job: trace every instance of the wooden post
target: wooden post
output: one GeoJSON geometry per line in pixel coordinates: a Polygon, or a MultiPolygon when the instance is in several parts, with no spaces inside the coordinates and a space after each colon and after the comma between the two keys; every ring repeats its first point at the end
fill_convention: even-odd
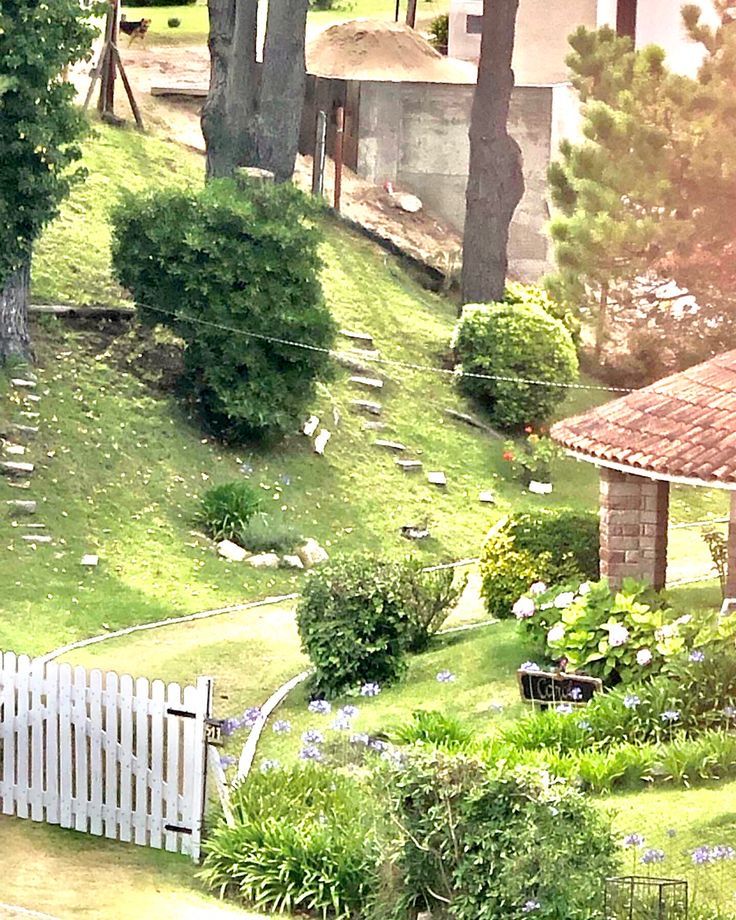
{"type": "Polygon", "coordinates": [[[730,520],[728,536],[728,567],[727,572],[726,595],[729,598],[736,598],[736,491],[731,491],[730,516],[730,520]]]}
{"type": "Polygon", "coordinates": [[[414,29],[416,25],[417,5],[417,0],[408,0],[407,8],[406,23],[409,26],[414,29]]]}
{"type": "Polygon", "coordinates": [[[319,111],[317,119],[316,136],[314,150],[313,172],[312,183],[312,194],[316,196],[322,196],[324,187],[324,175],[326,150],[327,117],[325,111],[319,111]]]}
{"type": "Polygon", "coordinates": [[[102,78],[98,109],[101,114],[108,113],[113,115],[114,109],[115,84],[117,67],[117,58],[112,49],[116,47],[120,11],[119,6],[119,0],[111,0],[110,7],[107,14],[105,34],[105,50],[103,54],[104,62],[102,70],[102,78]]]}
{"type": "Polygon", "coordinates": [[[336,132],[334,156],[334,168],[335,172],[334,189],[334,208],[339,214],[341,202],[343,159],[344,129],[344,109],[341,105],[336,112],[336,132]]]}

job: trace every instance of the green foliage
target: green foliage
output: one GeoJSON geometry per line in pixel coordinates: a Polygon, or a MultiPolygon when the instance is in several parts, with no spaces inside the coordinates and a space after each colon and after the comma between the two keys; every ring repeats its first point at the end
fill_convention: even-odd
{"type": "Polygon", "coordinates": [[[223,820],[207,840],[201,877],[211,889],[240,900],[260,911],[306,911],[319,917],[346,920],[360,913],[374,883],[377,857],[377,830],[365,791],[355,779],[312,765],[304,765],[287,771],[277,770],[252,776],[235,790],[232,797],[235,827],[228,827],[223,820]]]}
{"type": "Polygon", "coordinates": [[[415,560],[408,560],[403,567],[402,579],[406,607],[409,618],[409,649],[413,652],[421,652],[429,646],[432,636],[437,633],[459,600],[467,581],[467,577],[456,578],[454,570],[449,569],[426,572],[422,571],[422,563],[415,560]]]}
{"type": "Polygon", "coordinates": [[[412,744],[421,743],[451,753],[462,751],[470,752],[475,744],[473,731],[457,718],[434,710],[417,710],[412,713],[411,718],[403,723],[392,728],[389,733],[391,740],[400,744],[412,744]]]}
{"type": "Polygon", "coordinates": [[[329,564],[309,574],[297,612],[297,622],[304,651],[309,657],[315,670],[313,685],[315,692],[332,698],[343,690],[357,687],[366,682],[391,683],[404,671],[410,635],[410,622],[405,599],[403,568],[400,564],[377,560],[369,555],[334,558],[329,564]]]}
{"type": "Polygon", "coordinates": [[[299,530],[276,514],[266,514],[260,513],[253,517],[238,531],[237,538],[238,543],[253,553],[269,552],[284,553],[291,553],[303,540],[303,536],[299,530]]]}
{"type": "Polygon", "coordinates": [[[7,0],[0,10],[0,161],[2,165],[0,181],[0,289],[10,274],[30,260],[32,247],[45,224],[52,218],[74,182],[83,178],[83,173],[68,168],[82,155],[76,143],[85,128],[84,116],[75,104],[75,87],[59,78],[65,67],[90,57],[95,30],[89,19],[90,13],[75,0],[48,0],[44,4],[33,0],[7,0]]]}
{"type": "Polygon", "coordinates": [[[496,426],[506,430],[514,430],[546,421],[565,396],[564,384],[572,383],[577,377],[578,365],[575,347],[570,334],[563,324],[534,302],[509,304],[466,305],[454,333],[453,345],[458,363],[458,384],[464,393],[478,400],[496,426]],[[467,376],[469,374],[483,374],[540,381],[547,385],[520,383],[511,380],[483,379],[467,376]]]}
{"type": "Polygon", "coordinates": [[[514,476],[527,487],[532,481],[545,482],[551,482],[551,466],[553,461],[561,455],[560,450],[550,438],[536,433],[529,426],[526,438],[516,442],[511,440],[505,441],[503,459],[510,463],[514,476]]]}
{"type": "Polygon", "coordinates": [[[661,597],[646,584],[626,578],[620,590],[612,591],[605,580],[586,584],[585,591],[570,590],[567,586],[554,588],[536,598],[534,615],[524,617],[524,626],[552,660],[567,659],[568,669],[597,676],[612,684],[640,680],[643,673],[656,674],[665,664],[684,652],[696,632],[690,616],[676,618],[672,610],[666,607],[661,597]]]}
{"type": "Polygon", "coordinates": [[[394,907],[380,916],[405,917],[407,911],[431,909],[433,916],[453,917],[459,920],[520,920],[528,915],[530,901],[540,903],[532,915],[550,920],[593,920],[602,916],[602,878],[614,869],[614,844],[608,823],[579,792],[535,769],[489,770],[482,762],[459,755],[412,753],[401,770],[395,773],[390,791],[395,820],[404,830],[403,844],[395,859],[397,875],[392,896],[382,899],[394,907]]]}
{"type": "Polygon", "coordinates": [[[597,514],[571,511],[543,511],[532,513],[520,513],[512,515],[490,532],[481,551],[482,594],[490,615],[500,618],[512,617],[512,604],[535,582],[551,583],[597,579],[599,572],[598,546],[599,542],[599,522],[597,514]]]}
{"type": "Polygon", "coordinates": [[[261,495],[245,480],[231,482],[210,488],[203,496],[200,517],[210,536],[216,540],[238,540],[240,535],[261,507],[261,495]]]}
{"type": "Polygon", "coordinates": [[[202,191],[158,190],[146,196],[128,195],[114,213],[113,264],[121,283],[134,294],[143,323],[169,325],[185,342],[186,380],[208,425],[217,434],[232,440],[278,437],[296,428],[314,395],[316,380],[328,373],[329,357],[323,350],[331,347],[336,327],[323,300],[318,275],[320,265],[317,249],[321,234],[310,221],[316,205],[289,183],[276,185],[245,181],[220,180],[208,183],[202,191]],[[299,348],[263,337],[310,343],[314,348],[299,348]]]}
{"type": "Polygon", "coordinates": [[[445,13],[437,16],[432,19],[429,25],[429,40],[433,47],[443,53],[447,53],[449,37],[449,14],[445,13]]]}
{"type": "Polygon", "coordinates": [[[168,27],[172,29],[179,28],[181,25],[181,19],[174,17],[170,17],[167,21],[168,27]]]}

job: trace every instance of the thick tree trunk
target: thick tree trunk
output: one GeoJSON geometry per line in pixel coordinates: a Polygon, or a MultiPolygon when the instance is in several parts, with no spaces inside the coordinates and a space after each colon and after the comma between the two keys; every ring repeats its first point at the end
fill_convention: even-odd
{"type": "Polygon", "coordinates": [[[272,0],[269,4],[260,97],[257,165],[274,173],[276,181],[288,181],[293,174],[297,153],[306,79],[305,40],[308,0],[272,0]]]}
{"type": "Polygon", "coordinates": [[[472,107],[470,133],[470,164],[466,198],[466,218],[464,234],[462,282],[462,298],[464,303],[499,301],[503,298],[508,264],[507,252],[510,222],[524,191],[521,150],[508,133],[508,115],[514,77],[511,66],[515,34],[515,23],[519,0],[486,0],[484,14],[478,81],[472,107]]]}
{"type": "Polygon", "coordinates": [[[0,366],[10,358],[20,358],[27,361],[32,357],[28,324],[28,306],[30,291],[30,261],[8,276],[0,290],[0,366]]]}
{"type": "Polygon", "coordinates": [[[208,42],[211,60],[210,89],[202,112],[202,127],[207,149],[207,178],[230,177],[238,166],[257,165],[256,135],[259,88],[259,69],[256,60],[257,20],[258,0],[209,0],[210,33],[208,42]]]}

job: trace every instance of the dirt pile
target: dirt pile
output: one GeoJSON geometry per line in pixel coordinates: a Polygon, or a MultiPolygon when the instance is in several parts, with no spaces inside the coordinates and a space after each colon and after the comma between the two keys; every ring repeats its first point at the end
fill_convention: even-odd
{"type": "Polygon", "coordinates": [[[315,75],[361,80],[423,82],[467,84],[476,82],[477,70],[472,64],[443,57],[418,33],[404,24],[366,19],[358,19],[334,25],[317,35],[307,46],[307,71],[315,75]]]}

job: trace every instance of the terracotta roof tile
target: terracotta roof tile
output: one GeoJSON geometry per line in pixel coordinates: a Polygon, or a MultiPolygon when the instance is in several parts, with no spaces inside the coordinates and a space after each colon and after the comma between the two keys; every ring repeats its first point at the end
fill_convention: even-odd
{"type": "Polygon", "coordinates": [[[735,349],[578,416],[559,422],[552,427],[551,436],[563,446],[591,459],[618,463],[660,475],[698,479],[707,482],[736,485],[736,353],[735,349]]]}

